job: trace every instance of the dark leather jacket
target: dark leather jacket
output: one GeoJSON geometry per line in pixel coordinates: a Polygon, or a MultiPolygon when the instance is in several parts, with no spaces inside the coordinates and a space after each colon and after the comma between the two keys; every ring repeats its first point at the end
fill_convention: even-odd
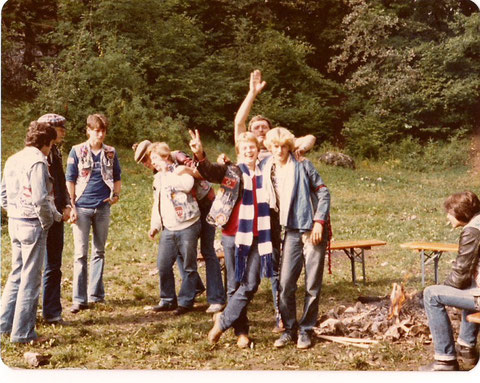
{"type": "MultiPolygon", "coordinates": [[[[462,231],[459,241],[459,251],[456,259],[454,263],[450,274],[445,281],[444,284],[450,286],[460,289],[465,289],[471,287],[479,259],[480,245],[480,230],[474,226],[467,225],[462,231]]],[[[475,216],[472,220],[476,219],[479,216],[475,216]]]]}
{"type": "Polygon", "coordinates": [[[53,179],[54,200],[57,210],[61,213],[66,206],[71,204],[70,197],[67,191],[66,187],[65,174],[63,169],[62,156],[60,149],[55,145],[53,145],[48,157],[47,156],[49,174],[53,179]]]}

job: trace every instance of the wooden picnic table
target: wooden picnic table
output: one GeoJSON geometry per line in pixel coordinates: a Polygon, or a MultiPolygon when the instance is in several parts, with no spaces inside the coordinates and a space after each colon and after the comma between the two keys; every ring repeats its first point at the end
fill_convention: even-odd
{"type": "Polygon", "coordinates": [[[425,266],[433,261],[434,265],[434,274],[435,284],[439,283],[438,282],[438,264],[441,257],[444,252],[458,252],[458,244],[446,243],[415,242],[410,242],[399,245],[403,248],[411,249],[412,250],[416,250],[420,252],[421,260],[422,286],[425,286],[425,266]]]}
{"type": "Polygon", "coordinates": [[[365,258],[364,251],[370,249],[375,246],[381,246],[386,245],[386,241],[374,240],[342,240],[338,241],[331,242],[330,247],[331,250],[343,250],[351,262],[352,276],[352,282],[356,285],[357,283],[356,278],[355,263],[359,261],[362,265],[363,279],[363,283],[366,284],[365,263],[365,258]]]}

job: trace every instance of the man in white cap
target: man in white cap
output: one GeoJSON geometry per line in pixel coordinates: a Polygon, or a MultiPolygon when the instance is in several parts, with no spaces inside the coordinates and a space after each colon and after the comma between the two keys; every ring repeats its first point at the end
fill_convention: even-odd
{"type": "Polygon", "coordinates": [[[62,274],[61,270],[63,246],[64,246],[64,221],[68,220],[70,216],[71,204],[69,195],[67,191],[60,147],[66,135],[65,117],[57,114],[50,113],[42,116],[38,119],[38,122],[45,122],[50,124],[57,132],[57,137],[47,158],[49,174],[53,179],[54,201],[57,210],[63,214],[63,220],[59,222],[54,222],[48,233],[44,275],[43,276],[43,315],[45,322],[53,324],[60,324],[64,323],[62,319],[62,308],[60,299],[61,295],[61,278],[62,274]]]}

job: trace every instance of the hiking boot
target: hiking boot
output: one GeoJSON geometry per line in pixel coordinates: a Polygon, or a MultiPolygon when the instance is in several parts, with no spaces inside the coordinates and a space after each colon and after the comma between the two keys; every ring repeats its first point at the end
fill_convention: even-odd
{"type": "Polygon", "coordinates": [[[276,348],[280,348],[284,347],[288,344],[290,343],[294,343],[294,338],[290,332],[284,332],[274,343],[274,347],[276,348]]]}
{"type": "Polygon", "coordinates": [[[459,366],[457,360],[453,360],[445,361],[435,360],[434,362],[430,364],[425,366],[421,366],[418,371],[425,371],[429,372],[434,371],[459,371],[459,366]]]}
{"type": "Polygon", "coordinates": [[[82,310],[85,310],[89,308],[88,304],[78,304],[74,303],[71,307],[70,310],[71,313],[75,314],[82,310]]]}
{"type": "Polygon", "coordinates": [[[250,344],[250,340],[247,335],[243,334],[242,334],[238,336],[237,345],[240,349],[248,348],[249,344],[250,344]]]}
{"type": "Polygon", "coordinates": [[[177,308],[177,304],[175,303],[162,303],[158,305],[152,307],[152,311],[157,312],[161,312],[172,311],[176,309],[177,308]]]}
{"type": "Polygon", "coordinates": [[[177,316],[183,315],[192,310],[190,309],[192,308],[188,308],[183,306],[178,306],[176,310],[175,310],[173,314],[177,316]]]}
{"type": "Polygon", "coordinates": [[[300,334],[297,341],[297,348],[300,349],[307,349],[311,347],[312,343],[310,336],[306,333],[300,334]]]}
{"type": "Polygon", "coordinates": [[[456,347],[457,356],[464,364],[469,365],[475,366],[477,363],[479,359],[479,354],[476,348],[477,347],[469,347],[461,345],[457,343],[455,349],[456,347]]]}
{"type": "Polygon", "coordinates": [[[221,313],[217,313],[213,315],[213,317],[214,325],[208,334],[208,341],[212,344],[213,344],[217,343],[223,333],[223,330],[221,329],[220,322],[220,317],[221,313]]]}
{"type": "Polygon", "coordinates": [[[71,322],[66,321],[61,318],[59,319],[51,320],[47,320],[45,321],[46,323],[51,325],[66,326],[70,326],[71,324],[71,322]]]}
{"type": "Polygon", "coordinates": [[[223,310],[225,306],[225,304],[212,304],[207,308],[206,313],[214,313],[219,312],[223,310]]]}

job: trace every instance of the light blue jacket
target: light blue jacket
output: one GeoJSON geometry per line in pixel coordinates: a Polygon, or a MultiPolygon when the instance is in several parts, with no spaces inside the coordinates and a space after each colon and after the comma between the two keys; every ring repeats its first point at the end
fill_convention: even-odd
{"type": "MultiPolygon", "coordinates": [[[[286,229],[294,229],[302,231],[309,231],[313,229],[314,222],[318,221],[323,223],[328,222],[330,206],[330,194],[320,175],[311,162],[306,159],[299,163],[291,153],[291,159],[294,163],[294,183],[287,221],[286,229]]],[[[273,161],[273,157],[270,157],[262,161],[261,166],[266,167],[269,161],[273,161]]],[[[271,174],[265,174],[265,176],[271,177],[271,174]]]]}

